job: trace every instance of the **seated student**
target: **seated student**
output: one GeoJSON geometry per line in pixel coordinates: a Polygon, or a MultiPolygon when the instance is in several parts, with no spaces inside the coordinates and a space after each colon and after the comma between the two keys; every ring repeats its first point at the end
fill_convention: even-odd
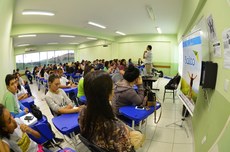
{"type": "Polygon", "coordinates": [[[30,84],[33,84],[32,80],[32,76],[30,71],[29,71],[28,67],[26,67],[25,74],[30,82],[30,84]]]}
{"type": "Polygon", "coordinates": [[[23,80],[19,73],[17,73],[15,74],[17,78],[20,85],[24,86],[24,87],[27,91],[30,97],[31,96],[32,96],[31,90],[29,85],[28,82],[23,80]]]}
{"type": "Polygon", "coordinates": [[[48,81],[50,70],[47,70],[46,68],[44,75],[44,79],[48,81]]]}
{"type": "MultiPolygon", "coordinates": [[[[5,79],[5,81],[7,88],[8,91],[5,94],[3,98],[3,100],[1,100],[1,102],[10,112],[12,116],[17,118],[22,116],[29,112],[28,108],[24,107],[19,101],[18,103],[18,99],[16,94],[17,90],[17,81],[15,76],[10,74],[8,74],[5,79]]],[[[64,141],[63,139],[54,137],[56,138],[54,138],[57,144],[59,144],[64,141]]],[[[46,146],[49,147],[51,145],[50,142],[47,142],[46,146]]],[[[48,125],[50,126],[49,123],[48,125]]]]}
{"type": "Polygon", "coordinates": [[[124,71],[125,70],[119,70],[119,69],[116,64],[115,62],[114,66],[114,70],[112,71],[114,71],[112,75],[112,79],[113,83],[117,83],[119,81],[123,79],[124,71]]]}
{"type": "Polygon", "coordinates": [[[60,84],[59,88],[67,88],[76,87],[76,85],[71,81],[64,77],[63,76],[63,72],[62,68],[58,68],[58,74],[60,78],[60,84]]]}
{"type": "Polygon", "coordinates": [[[84,86],[83,88],[84,80],[84,76],[88,73],[92,71],[94,71],[94,67],[91,65],[86,64],[84,70],[84,74],[82,78],[80,78],[78,85],[78,90],[77,97],[80,97],[85,95],[84,92],[84,86]]]}
{"type": "Polygon", "coordinates": [[[113,84],[111,78],[107,72],[101,71],[94,71],[87,74],[84,79],[84,88],[85,94],[87,98],[87,107],[83,106],[79,116],[79,120],[80,131],[81,135],[91,142],[104,149],[108,151],[124,152],[124,151],[128,152],[132,150],[132,146],[130,137],[130,133],[126,125],[115,117],[111,106],[109,101],[112,99],[113,91],[113,84]]]}
{"type": "Polygon", "coordinates": [[[2,139],[4,143],[8,144],[13,151],[18,152],[22,151],[23,152],[39,152],[37,151],[42,150],[46,152],[50,151],[45,149],[46,148],[38,149],[40,148],[32,139],[31,140],[27,134],[30,134],[36,138],[40,138],[40,133],[34,130],[21,122],[19,118],[14,119],[10,114],[8,110],[1,104],[0,105],[0,136],[4,139],[2,139]]]}
{"type": "Polygon", "coordinates": [[[120,61],[120,65],[118,65],[118,67],[120,71],[121,74],[123,75],[126,68],[126,61],[127,60],[123,59],[120,61]]]}
{"type": "Polygon", "coordinates": [[[18,100],[22,100],[28,98],[28,93],[25,88],[21,85],[20,85],[18,81],[16,82],[18,82],[17,85],[17,94],[18,100]]]}
{"type": "Polygon", "coordinates": [[[103,70],[107,72],[110,66],[110,62],[109,61],[105,61],[104,65],[104,69],[103,70]]]}
{"type": "Polygon", "coordinates": [[[59,76],[55,75],[50,75],[48,80],[49,90],[45,96],[45,99],[49,107],[52,111],[54,116],[61,115],[59,114],[72,113],[76,113],[80,111],[80,107],[74,107],[74,105],[73,103],[62,89],[59,88],[60,84],[60,80],[59,76]]]}
{"type": "Polygon", "coordinates": [[[29,112],[28,108],[24,107],[19,101],[18,103],[17,92],[17,83],[18,83],[15,76],[14,75],[8,74],[5,79],[5,83],[7,88],[7,92],[5,93],[2,101],[1,102],[10,112],[13,116],[14,117],[20,117],[24,115],[29,112]]]}
{"type": "Polygon", "coordinates": [[[130,65],[126,70],[123,76],[124,79],[123,79],[115,84],[114,91],[114,96],[112,102],[112,104],[116,114],[119,115],[119,111],[118,111],[120,107],[130,105],[140,105],[145,104],[144,95],[144,90],[142,82],[142,77],[140,77],[140,73],[138,69],[132,65],[130,65]],[[133,88],[134,84],[135,85],[138,87],[138,91],[136,92],[133,88]]]}

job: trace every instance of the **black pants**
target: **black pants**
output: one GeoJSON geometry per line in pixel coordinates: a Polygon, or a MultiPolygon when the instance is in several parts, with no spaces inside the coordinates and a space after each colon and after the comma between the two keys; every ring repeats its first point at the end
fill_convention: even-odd
{"type": "Polygon", "coordinates": [[[33,79],[31,75],[27,75],[27,77],[30,82],[31,85],[32,83],[32,79],[33,79]]]}
{"type": "Polygon", "coordinates": [[[26,83],[25,86],[24,86],[27,91],[30,97],[31,95],[32,97],[32,93],[30,87],[28,83],[26,83]]]}

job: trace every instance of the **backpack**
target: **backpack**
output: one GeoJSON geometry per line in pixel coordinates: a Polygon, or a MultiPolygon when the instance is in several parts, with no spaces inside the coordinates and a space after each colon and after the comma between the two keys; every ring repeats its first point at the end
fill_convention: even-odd
{"type": "Polygon", "coordinates": [[[42,119],[43,116],[42,113],[36,105],[31,105],[31,112],[38,120],[42,119]]]}

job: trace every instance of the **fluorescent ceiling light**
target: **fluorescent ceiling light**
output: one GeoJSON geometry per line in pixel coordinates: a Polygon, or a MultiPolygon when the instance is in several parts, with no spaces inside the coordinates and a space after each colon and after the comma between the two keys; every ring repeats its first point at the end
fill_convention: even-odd
{"type": "Polygon", "coordinates": [[[28,37],[36,37],[38,35],[34,34],[29,34],[27,35],[18,35],[19,38],[28,37]]]}
{"type": "Polygon", "coordinates": [[[97,38],[89,37],[87,37],[87,39],[92,40],[97,40],[97,38]]]}
{"type": "Polygon", "coordinates": [[[158,27],[156,27],[157,30],[160,35],[162,32],[160,28],[158,27]]]}
{"type": "Polygon", "coordinates": [[[60,35],[60,37],[71,38],[75,38],[75,36],[73,35],[60,35]]]}
{"type": "Polygon", "coordinates": [[[55,14],[51,12],[44,11],[40,11],[28,10],[24,10],[22,13],[22,15],[41,15],[50,16],[54,16],[55,14]]]}
{"type": "Polygon", "coordinates": [[[148,14],[152,21],[155,21],[155,18],[153,10],[151,6],[147,5],[146,8],[148,14]]]}
{"type": "Polygon", "coordinates": [[[68,43],[74,45],[80,44],[78,43],[68,43]]]}
{"type": "Polygon", "coordinates": [[[102,25],[89,21],[88,24],[95,26],[100,28],[105,29],[106,27],[102,25]]]}
{"type": "Polygon", "coordinates": [[[31,44],[18,44],[17,46],[21,47],[24,46],[29,46],[31,44]]]}
{"type": "Polygon", "coordinates": [[[118,31],[116,31],[116,33],[122,35],[127,35],[125,33],[118,31]]]}
{"type": "Polygon", "coordinates": [[[50,43],[46,43],[49,44],[59,44],[56,42],[52,42],[50,43]]]}

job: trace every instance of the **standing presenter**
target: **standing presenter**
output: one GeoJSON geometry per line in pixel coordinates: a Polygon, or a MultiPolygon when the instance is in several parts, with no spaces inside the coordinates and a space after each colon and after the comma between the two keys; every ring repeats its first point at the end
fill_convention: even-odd
{"type": "Polygon", "coordinates": [[[149,44],[143,54],[143,57],[145,61],[144,62],[147,75],[151,75],[152,65],[152,46],[150,45],[149,44]]]}

